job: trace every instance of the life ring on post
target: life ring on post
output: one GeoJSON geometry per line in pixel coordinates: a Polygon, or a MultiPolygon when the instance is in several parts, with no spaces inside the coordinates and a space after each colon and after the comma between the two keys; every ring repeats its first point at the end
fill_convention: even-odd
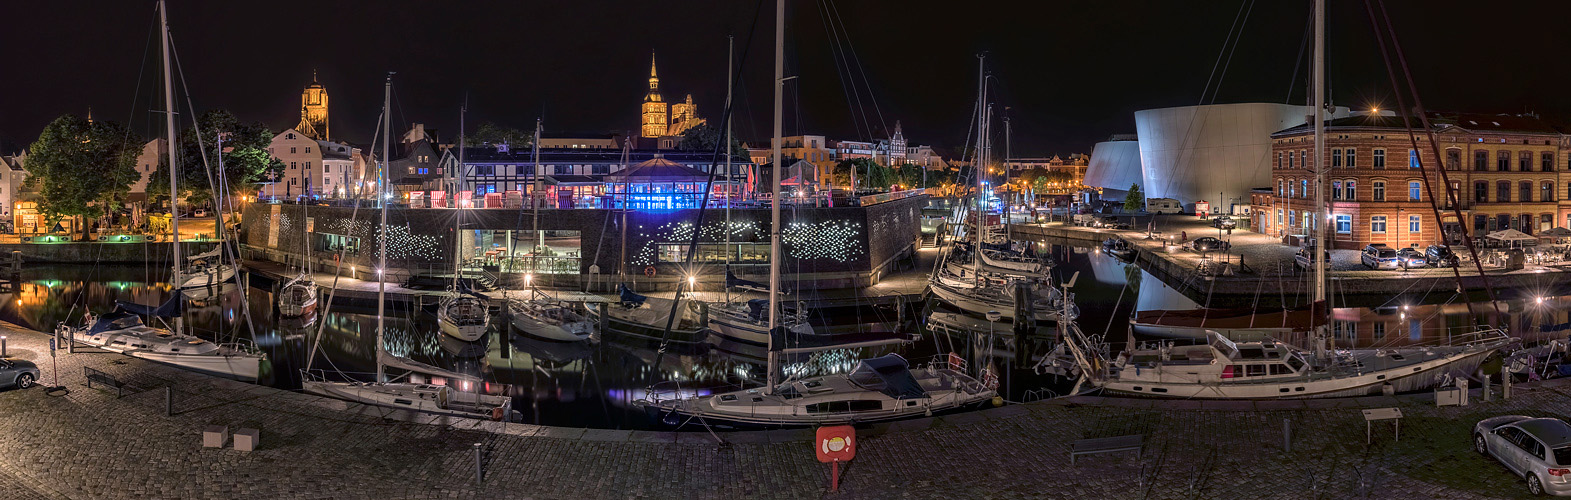
{"type": "Polygon", "coordinates": [[[651,265],[652,266],[647,266],[644,270],[644,274],[648,277],[653,277],[656,275],[656,271],[655,267],[651,265]]]}

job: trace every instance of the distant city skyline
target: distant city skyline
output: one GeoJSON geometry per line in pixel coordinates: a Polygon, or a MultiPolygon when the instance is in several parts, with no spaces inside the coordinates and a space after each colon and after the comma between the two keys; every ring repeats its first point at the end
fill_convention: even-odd
{"type": "MultiPolygon", "coordinates": [[[[284,2],[261,5],[172,1],[170,25],[198,111],[220,107],[279,131],[299,122],[299,91],[316,76],[332,95],[333,136],[361,145],[371,140],[384,72],[395,70],[394,133],[418,122],[439,131],[443,140],[456,140],[459,106],[468,96],[470,128],[485,121],[526,129],[540,115],[548,132],[638,132],[651,50],[659,55],[661,84],[693,95],[702,118],[719,127],[724,106],[726,34],[736,35],[738,58],[748,51],[738,93],[736,134],[755,145],[768,143],[772,7],[765,5],[749,50],[744,45],[756,5],[744,2],[637,4],[598,10],[566,5],[458,4],[439,8],[413,3],[284,2]]],[[[1008,108],[1014,156],[1084,153],[1111,134],[1134,133],[1134,110],[1196,104],[1220,80],[1215,102],[1303,102],[1306,71],[1295,72],[1309,7],[1308,1],[1249,6],[1239,49],[1226,56],[1222,43],[1243,5],[1232,2],[1193,4],[1133,1],[1074,4],[976,6],[958,11],[952,3],[792,2],[787,37],[787,74],[800,76],[787,86],[786,135],[817,134],[845,140],[877,140],[902,121],[907,138],[956,152],[966,143],[976,91],[976,52],[988,52],[997,106],[1008,108]],[[837,72],[837,36],[850,61],[837,72]]],[[[152,37],[153,1],[97,4],[13,4],[0,11],[18,22],[0,35],[0,44],[28,48],[0,89],[9,99],[0,132],[6,154],[26,147],[49,120],[64,113],[94,113],[95,118],[125,122],[148,139],[158,135],[157,42],[152,37]]],[[[1571,116],[1571,104],[1555,98],[1569,70],[1544,56],[1571,40],[1556,24],[1571,4],[1478,6],[1393,2],[1389,7],[1420,91],[1429,109],[1498,113],[1538,112],[1556,122],[1571,116]],[[1465,11],[1469,26],[1510,26],[1474,33],[1451,21],[1465,11]]],[[[1390,106],[1385,75],[1360,2],[1331,5],[1328,70],[1333,102],[1355,108],[1390,106]]]]}

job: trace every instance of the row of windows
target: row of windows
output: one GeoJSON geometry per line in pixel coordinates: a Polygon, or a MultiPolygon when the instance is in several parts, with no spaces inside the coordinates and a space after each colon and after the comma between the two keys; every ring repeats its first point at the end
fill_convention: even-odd
{"type": "MultiPolygon", "coordinates": [[[[1514,229],[1530,234],[1536,231],[1546,230],[1554,226],[1554,214],[1541,214],[1536,216],[1532,214],[1500,214],[1492,216],[1483,214],[1475,214],[1473,231],[1489,232],[1507,229],[1514,229]]],[[[1571,214],[1567,214],[1567,227],[1571,227],[1571,214]]]]}
{"type": "MultiPolygon", "coordinates": [[[[1520,151],[1516,156],[1515,171],[1526,172],[1534,171],[1534,153],[1530,151],[1520,151]]],[[[1513,171],[1512,152],[1504,150],[1496,151],[1496,158],[1494,171],[1500,171],[1504,172],[1513,171]]],[[[1473,171],[1489,171],[1489,151],[1474,151],[1473,171]]],[[[1555,160],[1553,152],[1543,152],[1539,154],[1538,171],[1547,172],[1554,171],[1555,160]]],[[[1452,149],[1447,151],[1447,167],[1454,170],[1455,161],[1460,153],[1459,150],[1452,149]]],[[[1570,163],[1567,169],[1571,169],[1570,163]]]]}
{"type": "MultiPolygon", "coordinates": [[[[1513,201],[1522,202],[1530,202],[1534,201],[1535,182],[1531,181],[1522,181],[1517,184],[1517,198],[1513,201]]],[[[1497,181],[1496,186],[1496,196],[1493,202],[1512,202],[1513,185],[1512,181],[1497,181]]],[[[1537,184],[1537,201],[1546,202],[1556,201],[1553,181],[1542,181],[1537,184]]],[[[1488,181],[1474,181],[1474,202],[1489,202],[1488,195],[1490,190],[1488,181]]],[[[1567,199],[1571,199],[1571,183],[1567,184],[1567,199]]]]}
{"type": "MultiPolygon", "coordinates": [[[[1307,199],[1313,197],[1308,180],[1285,180],[1279,179],[1276,190],[1276,195],[1290,198],[1299,197],[1307,199]]],[[[1330,196],[1332,200],[1340,200],[1357,201],[1357,182],[1351,179],[1346,180],[1335,180],[1331,182],[1330,196]]],[[[1371,201],[1387,201],[1386,181],[1378,180],[1372,182],[1371,201]]],[[[1417,180],[1408,182],[1408,201],[1422,201],[1422,182],[1417,180]]]]}
{"type": "MultiPolygon", "coordinates": [[[[1357,168],[1356,148],[1331,148],[1329,156],[1331,168],[1357,168]]],[[[1308,168],[1309,156],[1307,151],[1297,151],[1297,161],[1293,152],[1277,152],[1277,168],[1308,168]]],[[[1383,169],[1387,167],[1387,154],[1386,149],[1377,148],[1372,150],[1372,168],[1383,169]]],[[[1408,150],[1408,156],[1405,160],[1409,167],[1418,168],[1417,159],[1418,155],[1416,151],[1408,150]]]]}
{"type": "MultiPolygon", "coordinates": [[[[1520,151],[1515,153],[1505,150],[1496,151],[1494,169],[1490,169],[1490,151],[1479,150],[1474,152],[1473,168],[1475,171],[1528,172],[1534,171],[1534,151],[1520,151]]],[[[1357,168],[1356,152],[1358,148],[1331,148],[1329,156],[1331,168],[1357,168]]],[[[1296,161],[1294,152],[1277,152],[1277,168],[1308,168],[1309,156],[1307,151],[1302,150],[1297,152],[1296,161]]],[[[1555,155],[1552,151],[1538,153],[1537,171],[1550,172],[1555,170],[1555,155]]],[[[1375,148],[1371,152],[1372,169],[1384,169],[1387,165],[1387,149],[1375,148]]],[[[1446,169],[1458,171],[1461,153],[1459,149],[1448,149],[1446,153],[1446,169]]],[[[1419,153],[1414,150],[1408,150],[1405,162],[1409,168],[1419,168],[1419,153]]],[[[1571,171],[1571,161],[1568,161],[1567,169],[1571,171]]]]}

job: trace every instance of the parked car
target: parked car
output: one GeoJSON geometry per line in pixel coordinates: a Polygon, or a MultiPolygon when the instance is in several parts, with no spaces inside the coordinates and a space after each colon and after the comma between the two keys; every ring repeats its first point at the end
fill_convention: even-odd
{"type": "Polygon", "coordinates": [[[1529,492],[1534,495],[1571,496],[1571,424],[1552,418],[1533,418],[1517,415],[1486,418],[1475,425],[1473,438],[1475,451],[1487,457],[1492,457],[1526,480],[1529,492]]]}
{"type": "Polygon", "coordinates": [[[30,388],[41,377],[41,372],[33,362],[17,359],[0,359],[0,387],[9,386],[15,386],[22,389],[30,388]]]}
{"type": "Polygon", "coordinates": [[[1400,266],[1396,251],[1384,244],[1371,244],[1364,247],[1361,257],[1361,263],[1367,267],[1374,269],[1398,269],[1400,266]]]}
{"type": "Polygon", "coordinates": [[[1428,264],[1424,254],[1415,248],[1403,248],[1397,251],[1398,263],[1403,264],[1409,269],[1426,267],[1428,264]]]}
{"type": "MultiPolygon", "coordinates": [[[[1313,268],[1312,258],[1315,247],[1307,247],[1299,250],[1295,256],[1295,265],[1300,269],[1308,270],[1313,268]]],[[[1328,250],[1323,250],[1324,259],[1328,264],[1328,268],[1331,260],[1330,254],[1328,250]]]]}
{"type": "Polygon", "coordinates": [[[1424,254],[1427,262],[1430,266],[1437,267],[1456,267],[1458,264],[1458,257],[1445,245],[1430,245],[1425,250],[1424,254]]]}
{"type": "Polygon", "coordinates": [[[1129,229],[1129,223],[1120,221],[1117,217],[1100,217],[1093,223],[1094,227],[1113,229],[1129,229]]]}
{"type": "Polygon", "coordinates": [[[1190,248],[1197,252],[1224,251],[1230,249],[1230,243],[1219,239],[1215,237],[1202,237],[1194,240],[1190,243],[1190,248]]]}
{"type": "Polygon", "coordinates": [[[1220,229],[1235,229],[1237,226],[1237,221],[1229,216],[1224,215],[1213,218],[1211,225],[1214,227],[1220,229]]]}

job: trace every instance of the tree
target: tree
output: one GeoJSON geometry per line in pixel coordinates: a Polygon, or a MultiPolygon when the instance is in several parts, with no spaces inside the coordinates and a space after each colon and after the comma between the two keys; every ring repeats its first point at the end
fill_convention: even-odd
{"type": "Polygon", "coordinates": [[[1124,210],[1128,212],[1136,212],[1142,210],[1145,205],[1145,196],[1140,185],[1136,183],[1131,185],[1123,205],[1124,210]]]}
{"type": "MultiPolygon", "coordinates": [[[[724,140],[724,132],[707,124],[707,123],[689,128],[682,133],[676,145],[676,149],[684,151],[707,152],[713,152],[716,145],[724,140]]],[[[747,149],[733,135],[730,147],[730,152],[733,157],[741,157],[745,158],[749,156],[747,149]]]]}
{"type": "MultiPolygon", "coordinates": [[[[212,183],[221,181],[227,185],[227,191],[231,194],[251,191],[259,183],[281,175],[284,164],[267,151],[274,135],[263,123],[242,124],[226,110],[213,110],[205,113],[197,120],[201,136],[198,142],[197,128],[188,127],[180,133],[179,150],[181,195],[190,203],[199,204],[214,200],[216,190],[212,183]],[[219,161],[219,138],[224,149],[222,178],[208,176],[210,167],[216,175],[219,161]]],[[[158,169],[151,177],[147,188],[150,202],[167,203],[169,192],[168,157],[160,157],[158,169]]]]}
{"type": "Polygon", "coordinates": [[[504,144],[517,148],[525,148],[532,147],[533,133],[514,128],[501,126],[488,121],[480,124],[474,133],[465,135],[465,145],[471,147],[490,146],[504,144]]]}
{"type": "MultiPolygon", "coordinates": [[[[63,217],[94,217],[108,215],[128,197],[130,185],[140,178],[135,166],[143,142],[119,124],[107,121],[91,121],[69,114],[58,118],[45,127],[37,141],[30,146],[26,164],[29,175],[24,184],[39,193],[39,208],[50,226],[63,217]]],[[[82,224],[83,235],[87,235],[87,224],[82,224]]]]}

